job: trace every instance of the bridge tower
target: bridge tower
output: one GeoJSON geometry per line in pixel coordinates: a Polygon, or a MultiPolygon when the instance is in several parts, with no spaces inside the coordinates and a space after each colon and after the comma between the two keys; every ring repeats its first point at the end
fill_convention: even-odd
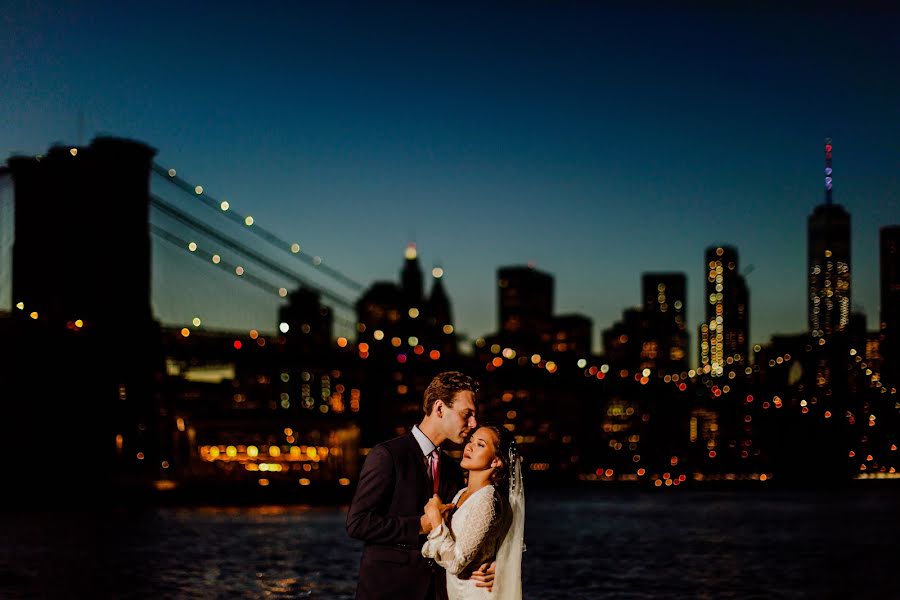
{"type": "Polygon", "coordinates": [[[153,384],[162,367],[159,332],[150,307],[151,247],[149,231],[150,171],[155,150],[138,141],[100,136],[84,147],[53,146],[44,157],[10,157],[6,170],[12,176],[15,208],[12,282],[11,358],[0,363],[0,408],[6,421],[4,462],[18,476],[18,490],[32,502],[38,489],[49,480],[60,482],[66,494],[95,494],[121,478],[154,479],[158,470],[160,409],[153,384]]]}

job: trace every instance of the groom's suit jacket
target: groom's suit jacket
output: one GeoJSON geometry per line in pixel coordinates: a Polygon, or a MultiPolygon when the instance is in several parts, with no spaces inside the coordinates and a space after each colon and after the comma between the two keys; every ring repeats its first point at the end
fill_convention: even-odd
{"type": "MultiPolygon", "coordinates": [[[[426,535],[419,535],[420,519],[425,505],[432,495],[432,484],[428,475],[425,457],[412,432],[374,446],[366,458],[347,517],[346,528],[350,536],[365,542],[361,560],[356,597],[360,600],[390,599],[395,600],[430,600],[429,588],[433,589],[437,600],[446,600],[445,572],[440,566],[422,556],[421,551],[426,535]]],[[[456,461],[442,451],[438,493],[443,502],[450,502],[463,485],[463,473],[456,461]]]]}

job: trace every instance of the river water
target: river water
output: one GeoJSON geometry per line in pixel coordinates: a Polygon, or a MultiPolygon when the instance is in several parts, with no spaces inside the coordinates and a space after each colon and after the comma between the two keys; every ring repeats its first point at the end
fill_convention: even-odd
{"type": "MultiPolygon", "coordinates": [[[[524,563],[524,598],[539,599],[852,599],[900,599],[900,489],[859,489],[834,492],[740,491],[534,491],[528,493],[524,563]]],[[[0,598],[352,598],[362,543],[349,539],[344,530],[345,507],[275,507],[231,508],[214,507],[158,508],[99,515],[78,511],[4,513],[0,522],[0,598]]]]}

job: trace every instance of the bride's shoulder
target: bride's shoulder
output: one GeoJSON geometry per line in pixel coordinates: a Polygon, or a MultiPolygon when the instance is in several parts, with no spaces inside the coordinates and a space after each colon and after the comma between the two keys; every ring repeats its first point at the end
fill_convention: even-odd
{"type": "Polygon", "coordinates": [[[501,511],[505,502],[505,496],[500,488],[497,487],[492,484],[489,484],[480,490],[484,495],[483,502],[487,504],[492,504],[494,511],[501,511]]]}
{"type": "Polygon", "coordinates": [[[495,511],[505,513],[510,510],[508,492],[505,488],[491,485],[492,490],[491,497],[491,501],[495,511]]]}
{"type": "Polygon", "coordinates": [[[496,501],[499,497],[499,493],[492,484],[489,484],[479,488],[470,494],[467,501],[474,500],[477,504],[482,505],[496,503],[496,501]]]}

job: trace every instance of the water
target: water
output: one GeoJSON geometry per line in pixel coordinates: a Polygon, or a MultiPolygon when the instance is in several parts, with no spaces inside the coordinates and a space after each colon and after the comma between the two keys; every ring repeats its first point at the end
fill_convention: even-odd
{"type": "MultiPolygon", "coordinates": [[[[900,599],[900,491],[879,489],[836,492],[795,492],[605,491],[566,493],[528,492],[524,581],[525,597],[533,599],[830,599],[900,599]]],[[[0,517],[0,598],[352,598],[361,545],[344,534],[345,508],[268,507],[264,508],[165,508],[97,517],[86,513],[8,513],[0,517]]]]}

